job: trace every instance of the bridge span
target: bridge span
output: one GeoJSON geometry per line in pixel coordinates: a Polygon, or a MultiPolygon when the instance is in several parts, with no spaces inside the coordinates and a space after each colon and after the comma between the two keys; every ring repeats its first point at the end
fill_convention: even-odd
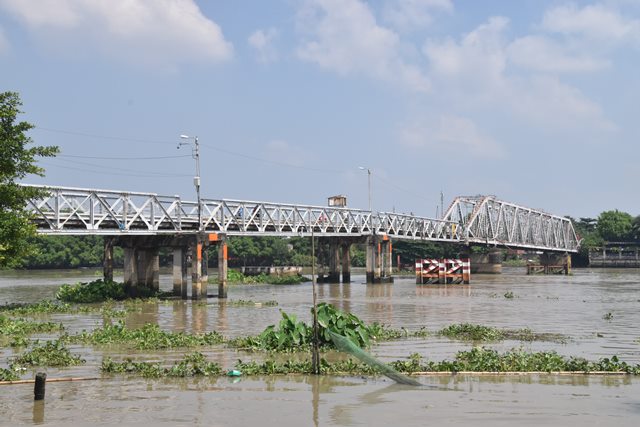
{"type": "Polygon", "coordinates": [[[220,283],[218,296],[226,297],[226,239],[230,236],[315,236],[330,241],[329,280],[339,280],[339,266],[342,265],[343,280],[350,280],[349,246],[356,242],[367,242],[367,281],[375,282],[391,276],[391,240],[404,239],[451,243],[463,246],[477,245],[535,250],[563,254],[577,252],[579,241],[569,219],[499,200],[493,196],[456,197],[442,219],[437,219],[391,212],[374,212],[358,209],[225,199],[202,199],[200,203],[182,200],[179,196],[163,196],[159,194],[82,188],[24,185],[42,190],[42,196],[28,201],[38,233],[54,235],[105,235],[105,275],[108,279],[113,245],[123,246],[125,250],[125,282],[132,285],[136,282],[157,287],[157,251],[160,246],[174,247],[174,289],[186,297],[186,283],[187,247],[192,253],[192,298],[206,296],[206,245],[215,244],[219,246],[220,283]]]}

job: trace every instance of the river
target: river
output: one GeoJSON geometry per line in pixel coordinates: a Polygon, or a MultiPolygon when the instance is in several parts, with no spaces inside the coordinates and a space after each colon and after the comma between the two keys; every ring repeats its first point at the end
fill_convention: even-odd
{"type": "MultiPolygon", "coordinates": [[[[94,381],[48,383],[45,405],[33,405],[33,384],[0,386],[0,425],[54,425],[77,426],[101,424],[233,425],[324,426],[365,425],[369,426],[441,424],[516,425],[638,425],[640,421],[640,379],[628,376],[540,375],[507,376],[485,375],[451,375],[419,378],[426,387],[416,388],[397,385],[385,378],[293,376],[148,380],[118,376],[94,381]]],[[[413,277],[397,277],[394,284],[365,285],[363,276],[354,275],[352,284],[318,284],[318,297],[369,322],[377,321],[395,328],[438,330],[451,324],[466,322],[510,329],[529,328],[535,332],[567,335],[566,342],[535,341],[531,342],[503,341],[486,345],[504,351],[518,346],[531,351],[554,350],[563,355],[584,357],[593,360],[614,355],[631,364],[640,363],[640,270],[575,269],[572,276],[526,276],[523,268],[505,268],[503,275],[474,275],[470,286],[416,286],[413,277]]],[[[229,287],[229,301],[249,300],[264,304],[241,306],[210,298],[206,304],[183,301],[169,301],[146,305],[141,311],[129,313],[125,321],[132,328],[152,321],[167,330],[197,332],[215,330],[227,337],[254,335],[280,320],[280,309],[310,321],[311,283],[296,285],[237,285],[229,287]],[[266,301],[278,301],[277,307],[266,305],[266,301]]],[[[61,283],[96,279],[94,270],[0,272],[0,302],[33,302],[52,297],[61,283]]],[[[374,345],[369,352],[384,361],[403,359],[416,352],[431,360],[452,359],[457,351],[470,348],[472,344],[433,335],[427,338],[393,341],[374,345]]],[[[102,357],[175,360],[182,352],[171,351],[146,353],[125,350],[70,346],[74,352],[82,354],[87,363],[79,367],[47,370],[49,377],[97,377],[102,357]]],[[[50,319],[62,322],[71,334],[103,324],[98,314],[72,315],[55,314],[50,319]]],[[[229,370],[238,358],[248,360],[255,356],[220,347],[204,353],[229,370]]],[[[13,351],[4,347],[0,351],[0,366],[5,367],[13,351]]],[[[170,290],[171,276],[163,273],[160,288],[170,290]]]]}

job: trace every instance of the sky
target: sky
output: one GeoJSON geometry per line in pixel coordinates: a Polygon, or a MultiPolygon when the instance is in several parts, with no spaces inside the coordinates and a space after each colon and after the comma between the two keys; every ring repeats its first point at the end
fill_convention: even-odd
{"type": "Polygon", "coordinates": [[[492,194],[503,200],[560,215],[594,217],[604,210],[617,209],[639,215],[640,106],[640,0],[565,1],[561,0],[216,0],[0,0],[0,91],[19,91],[23,104],[21,118],[37,126],[28,133],[36,144],[60,146],[60,156],[39,161],[47,176],[26,178],[27,183],[149,192],[195,200],[193,181],[195,167],[190,144],[177,148],[181,134],[199,137],[203,197],[325,205],[329,196],[344,194],[350,207],[367,209],[369,189],[374,210],[437,216],[442,191],[445,209],[456,195],[492,194]],[[365,169],[371,170],[371,187],[365,169]]]}

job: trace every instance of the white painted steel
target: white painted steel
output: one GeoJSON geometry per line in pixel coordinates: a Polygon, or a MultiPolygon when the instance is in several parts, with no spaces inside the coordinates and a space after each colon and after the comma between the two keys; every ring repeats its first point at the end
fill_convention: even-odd
{"type": "MultiPolygon", "coordinates": [[[[451,206],[444,220],[388,212],[373,213],[366,210],[252,201],[202,199],[202,231],[236,235],[309,236],[312,231],[319,236],[367,236],[373,234],[385,234],[392,238],[460,243],[474,243],[572,252],[576,250],[575,233],[568,220],[540,213],[502,202],[473,203],[464,198],[458,198],[451,206]],[[515,215],[516,220],[493,219],[497,207],[497,215],[515,215]],[[472,204],[476,212],[473,218],[461,212],[472,204]],[[575,245],[568,247],[566,235],[572,235],[575,245]],[[501,239],[504,227],[509,228],[508,239],[501,239]],[[528,212],[526,224],[520,221],[523,212],[528,212]],[[540,235],[547,236],[546,240],[527,238],[540,235]],[[513,236],[525,236],[519,242],[513,236]],[[484,209],[488,209],[489,214],[483,215],[484,209]],[[492,232],[497,227],[499,234],[492,232]]],[[[47,196],[29,201],[28,208],[32,211],[39,234],[85,235],[90,234],[113,235],[144,235],[194,233],[198,232],[198,202],[182,201],[179,196],[162,196],[157,194],[63,187],[24,185],[46,190],[47,196]]]]}

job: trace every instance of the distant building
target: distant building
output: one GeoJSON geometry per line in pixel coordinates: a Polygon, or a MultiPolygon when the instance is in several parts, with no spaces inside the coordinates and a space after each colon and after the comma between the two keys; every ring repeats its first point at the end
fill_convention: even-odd
{"type": "Polygon", "coordinates": [[[342,208],[347,206],[347,200],[346,196],[342,195],[337,195],[328,198],[328,206],[331,207],[338,207],[342,208]]]}

